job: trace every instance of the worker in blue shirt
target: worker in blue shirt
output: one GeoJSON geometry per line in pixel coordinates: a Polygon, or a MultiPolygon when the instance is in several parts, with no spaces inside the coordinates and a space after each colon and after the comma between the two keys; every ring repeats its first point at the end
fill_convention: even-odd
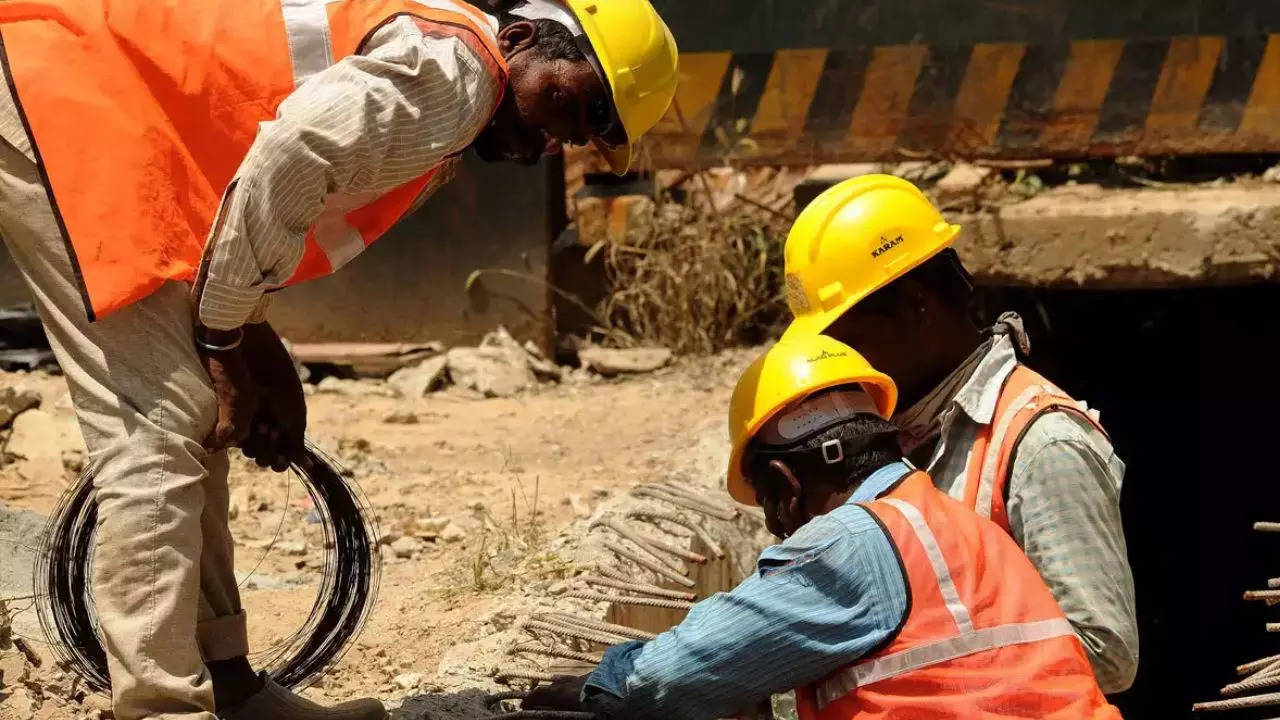
{"type": "Polygon", "coordinates": [[[800,720],[847,720],[880,717],[958,717],[1119,718],[1100,692],[1078,638],[1028,559],[999,527],[937,491],[927,476],[902,459],[891,418],[896,398],[895,384],[847,346],[820,334],[781,342],[750,366],[739,382],[731,402],[728,488],[737,501],[762,505],[770,532],[784,540],[761,553],[756,572],[732,591],[700,601],[679,625],[647,642],[631,642],[610,647],[594,673],[536,689],[524,702],[526,708],[581,709],[617,719],[711,720],[740,714],[773,694],[796,689],[800,720]]]}

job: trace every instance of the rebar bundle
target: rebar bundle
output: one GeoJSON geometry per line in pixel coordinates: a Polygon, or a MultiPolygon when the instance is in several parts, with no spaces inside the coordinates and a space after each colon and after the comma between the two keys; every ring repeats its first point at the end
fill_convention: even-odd
{"type": "MultiPolygon", "coordinates": [[[[1236,671],[1243,679],[1223,686],[1219,693],[1227,699],[1195,703],[1192,709],[1196,712],[1222,711],[1280,705],[1280,692],[1271,692],[1252,695],[1245,694],[1280,687],[1280,654],[1275,654],[1236,666],[1236,671]]],[[[1265,601],[1269,607],[1280,601],[1280,578],[1271,578],[1267,580],[1267,590],[1248,590],[1243,593],[1244,601],[1265,601]]],[[[1280,532],[1280,522],[1257,522],[1252,526],[1255,531],[1266,533],[1280,532]]],[[[1264,625],[1267,632],[1280,632],[1280,623],[1270,621],[1264,625]]]]}

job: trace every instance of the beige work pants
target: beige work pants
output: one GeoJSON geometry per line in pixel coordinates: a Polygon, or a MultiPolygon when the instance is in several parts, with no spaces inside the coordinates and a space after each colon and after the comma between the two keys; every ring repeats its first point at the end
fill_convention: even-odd
{"type": "Polygon", "coordinates": [[[193,318],[186,284],[169,282],[148,298],[89,324],[68,256],[25,137],[13,135],[15,111],[4,82],[0,81],[0,152],[0,233],[29,287],[57,359],[65,374],[89,455],[99,510],[92,583],[112,684],[116,720],[154,719],[214,720],[214,695],[205,662],[247,654],[246,629],[233,569],[233,546],[228,527],[227,456],[205,452],[200,443],[216,422],[216,399],[193,345],[193,318]]]}

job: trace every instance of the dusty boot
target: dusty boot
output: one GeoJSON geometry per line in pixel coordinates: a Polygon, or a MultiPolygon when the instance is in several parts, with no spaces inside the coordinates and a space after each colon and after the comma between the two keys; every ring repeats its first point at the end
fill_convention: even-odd
{"type": "Polygon", "coordinates": [[[263,688],[238,706],[217,713],[220,720],[386,720],[388,716],[381,703],[373,699],[362,699],[326,707],[317,704],[292,693],[268,678],[263,674],[263,688]]]}

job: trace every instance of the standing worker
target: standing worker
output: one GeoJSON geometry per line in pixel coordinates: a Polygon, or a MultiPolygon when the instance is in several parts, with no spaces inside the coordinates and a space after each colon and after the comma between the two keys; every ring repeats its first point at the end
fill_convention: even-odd
{"type": "Polygon", "coordinates": [[[1118,505],[1124,470],[1095,414],[1019,361],[1031,349],[1018,317],[1009,312],[985,332],[975,320],[973,283],[951,246],[960,228],[947,222],[919,189],[901,178],[871,174],[839,183],[816,198],[798,217],[787,240],[785,252],[787,298],[795,317],[784,338],[822,333],[862,350],[871,363],[897,380],[905,409],[894,416],[903,450],[931,474],[938,487],[1007,530],[1030,558],[1082,640],[1101,687],[1110,694],[1129,688],[1137,671],[1138,643],[1133,584],[1118,505]]]}
{"type": "Polygon", "coordinates": [[[613,646],[593,674],[533,691],[524,707],[584,708],[607,720],[715,720],[749,709],[772,694],[795,688],[799,720],[858,720],[880,718],[1052,718],[1056,720],[1112,720],[1121,717],[1099,690],[1077,636],[1029,561],[1003,530],[937,490],[927,475],[903,460],[889,417],[895,405],[895,385],[850,348],[826,336],[803,336],[777,344],[744,372],[732,396],[729,418],[731,452],[727,475],[728,491],[738,502],[762,506],[770,532],[784,540],[760,554],[756,572],[736,588],[699,602],[679,625],[648,642],[613,646]]]}
{"type": "Polygon", "coordinates": [[[461,153],[473,146],[484,159],[531,163],[565,143],[595,142],[618,173],[629,169],[635,142],[658,122],[675,93],[677,50],[670,32],[647,0],[524,0],[494,18],[459,0],[244,0],[230,4],[208,0],[28,0],[0,3],[0,35],[6,87],[0,107],[0,231],[32,293],[69,388],[90,454],[99,518],[93,582],[117,719],[365,720],[386,715],[378,701],[359,701],[328,709],[303,701],[255,673],[248,662],[245,620],[236,586],[229,533],[226,448],[237,444],[261,465],[283,471],[303,450],[306,403],[290,357],[264,318],[268,291],[337,270],[451,178],[461,153]]]}

